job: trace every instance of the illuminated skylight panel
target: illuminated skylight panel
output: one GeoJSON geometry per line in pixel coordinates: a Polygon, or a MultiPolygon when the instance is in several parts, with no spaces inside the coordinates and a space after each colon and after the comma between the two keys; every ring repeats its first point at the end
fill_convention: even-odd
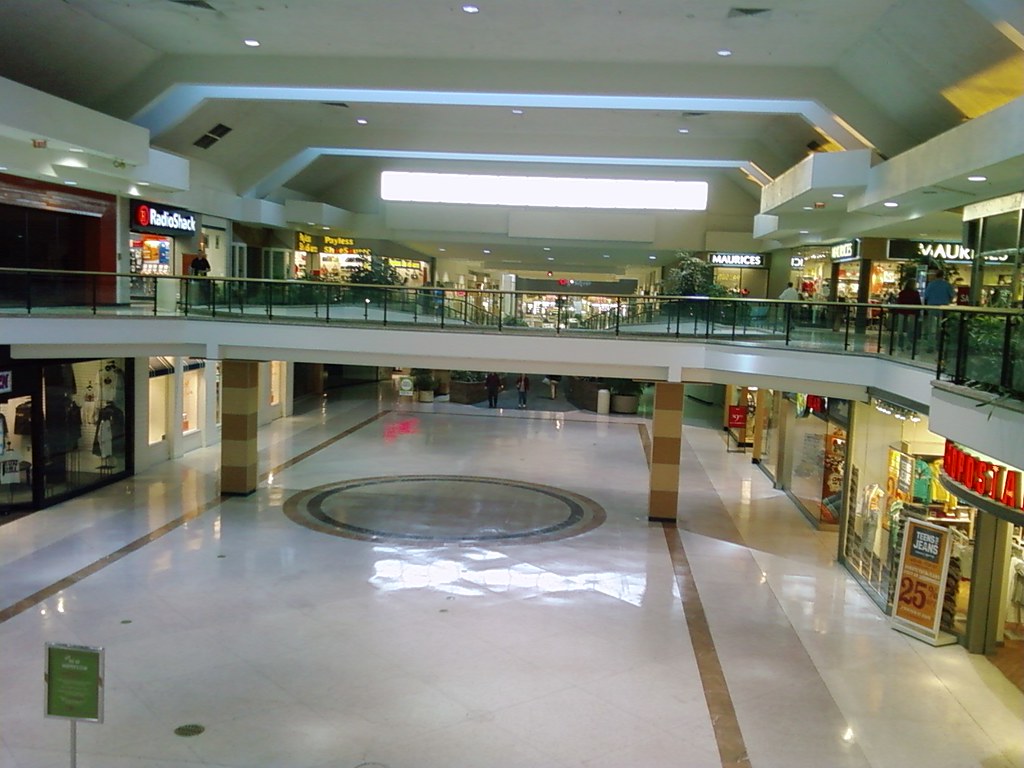
{"type": "Polygon", "coordinates": [[[381,198],[388,201],[568,208],[659,210],[706,210],[708,186],[704,181],[679,181],[453,174],[384,171],[381,175],[381,198]]]}

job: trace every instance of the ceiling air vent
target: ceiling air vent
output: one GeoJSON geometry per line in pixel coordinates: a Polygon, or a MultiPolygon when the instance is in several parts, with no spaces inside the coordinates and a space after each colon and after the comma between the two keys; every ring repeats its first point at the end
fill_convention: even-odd
{"type": "Polygon", "coordinates": [[[770,14],[772,9],[768,8],[751,8],[731,7],[727,14],[727,18],[739,18],[762,17],[770,14]]]}
{"type": "Polygon", "coordinates": [[[169,0],[169,2],[180,5],[198,8],[213,11],[217,11],[214,7],[204,0],[169,0]]]}
{"type": "Polygon", "coordinates": [[[333,107],[344,108],[349,108],[349,104],[344,102],[322,102],[324,105],[333,107]]]}
{"type": "Polygon", "coordinates": [[[194,145],[203,149],[207,149],[234,129],[221,123],[218,123],[210,129],[203,135],[193,142],[194,145]]]}

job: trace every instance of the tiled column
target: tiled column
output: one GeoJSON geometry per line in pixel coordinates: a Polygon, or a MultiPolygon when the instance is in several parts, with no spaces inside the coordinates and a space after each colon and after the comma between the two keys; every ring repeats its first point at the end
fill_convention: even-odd
{"type": "Polygon", "coordinates": [[[677,518],[683,407],[683,383],[657,382],[655,388],[650,470],[649,511],[649,522],[675,522],[677,518]]]}
{"type": "Polygon", "coordinates": [[[221,488],[223,494],[249,494],[255,490],[258,482],[257,459],[257,416],[259,400],[259,362],[223,360],[222,369],[221,488]]]}

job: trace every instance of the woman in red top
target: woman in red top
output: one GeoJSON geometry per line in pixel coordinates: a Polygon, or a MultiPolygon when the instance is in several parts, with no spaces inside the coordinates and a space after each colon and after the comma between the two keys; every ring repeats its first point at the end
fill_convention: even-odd
{"type": "MultiPolygon", "coordinates": [[[[897,349],[902,350],[911,346],[912,341],[908,344],[908,340],[916,339],[918,326],[920,319],[920,311],[908,308],[894,309],[897,335],[897,349]]],[[[896,301],[897,305],[922,305],[921,293],[917,290],[914,280],[908,280],[898,295],[896,301]]]]}

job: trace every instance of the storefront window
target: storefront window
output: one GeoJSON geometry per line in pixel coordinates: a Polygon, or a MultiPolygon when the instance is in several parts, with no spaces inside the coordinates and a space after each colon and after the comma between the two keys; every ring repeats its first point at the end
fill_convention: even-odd
{"type": "Polygon", "coordinates": [[[42,456],[45,498],[59,496],[87,487],[126,470],[128,431],[126,412],[126,381],[123,358],[43,366],[43,447],[42,456]]]}
{"type": "Polygon", "coordinates": [[[32,396],[11,397],[4,402],[0,402],[0,508],[14,508],[31,505],[32,499],[32,447],[31,443],[32,403],[32,396]]]}
{"type": "Polygon", "coordinates": [[[778,471],[779,441],[780,432],[779,428],[780,406],[780,399],[779,394],[773,390],[764,390],[763,406],[765,410],[765,429],[760,460],[760,465],[772,480],[777,478],[778,471]]]}
{"type": "Polygon", "coordinates": [[[181,430],[183,434],[189,434],[199,431],[201,427],[200,414],[200,409],[202,385],[202,369],[193,369],[184,371],[183,380],[183,406],[181,430]]]}
{"type": "Polygon", "coordinates": [[[944,439],[928,431],[927,416],[885,401],[873,400],[871,404],[855,403],[855,430],[850,455],[850,483],[842,549],[844,562],[859,577],[878,604],[887,610],[892,602],[904,523],[909,516],[947,526],[955,535],[949,580],[957,582],[943,620],[944,631],[962,631],[969,591],[969,581],[959,577],[970,573],[970,542],[973,536],[973,515],[958,504],[939,482],[944,439]]]}
{"type": "Polygon", "coordinates": [[[169,386],[174,377],[162,375],[149,379],[148,434],[148,444],[153,445],[166,439],[167,429],[168,399],[171,395],[169,386]]]}
{"type": "Polygon", "coordinates": [[[276,406],[280,404],[282,396],[281,388],[282,386],[282,367],[284,363],[280,361],[272,361],[269,365],[270,380],[269,395],[269,405],[276,406]]]}
{"type": "Polygon", "coordinates": [[[789,482],[785,486],[807,516],[820,528],[832,528],[838,524],[844,495],[843,483],[847,452],[847,421],[838,415],[848,408],[847,401],[828,399],[820,396],[795,394],[788,411],[791,415],[791,422],[787,427],[787,445],[792,452],[789,482]],[[843,408],[830,408],[830,403],[842,404],[843,408]]]}

